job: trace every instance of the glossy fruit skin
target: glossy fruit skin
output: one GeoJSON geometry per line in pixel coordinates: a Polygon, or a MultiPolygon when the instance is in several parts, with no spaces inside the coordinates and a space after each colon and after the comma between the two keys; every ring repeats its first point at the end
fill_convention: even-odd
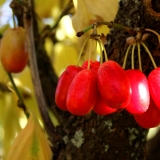
{"type": "Polygon", "coordinates": [[[71,65],[66,68],[66,69],[61,75],[58,81],[58,82],[55,93],[55,101],[57,105],[60,109],[68,111],[66,110],[68,110],[66,104],[67,93],[70,85],[72,81],[76,74],[82,70],[82,68],[74,65],[71,65]]]}
{"type": "Polygon", "coordinates": [[[131,87],[132,93],[130,102],[126,108],[125,108],[129,113],[134,114],[140,114],[144,113],[148,109],[150,101],[150,96],[149,92],[148,81],[145,75],[139,70],[134,69],[130,69],[126,71],[126,73],[129,79],[131,87]]]}
{"type": "MultiPolygon", "coordinates": [[[[90,61],[90,70],[93,72],[97,74],[98,69],[100,65],[101,64],[97,61],[90,61]]],[[[88,65],[88,60],[84,62],[82,66],[83,69],[87,69],[88,65]]]]}
{"type": "Polygon", "coordinates": [[[18,27],[16,28],[10,28],[7,30],[6,31],[1,41],[0,52],[0,58],[5,70],[8,72],[14,73],[18,73],[22,71],[25,67],[28,61],[28,55],[26,43],[26,35],[25,31],[22,27],[18,27]]]}
{"type": "MultiPolygon", "coordinates": [[[[93,111],[98,114],[101,115],[108,115],[113,113],[117,111],[117,109],[111,108],[105,104],[104,100],[103,100],[99,94],[98,95],[98,96],[95,104],[93,108],[93,111]]],[[[96,76],[98,72],[98,68],[100,67],[100,62],[96,61],[90,61],[90,69],[96,76]]],[[[88,65],[88,60],[84,62],[82,66],[83,69],[87,69],[88,65]]]]}
{"type": "Polygon", "coordinates": [[[106,62],[105,62],[99,67],[98,72],[97,81],[98,85],[98,89],[100,94],[104,100],[106,104],[112,108],[124,108],[129,104],[131,96],[131,88],[129,80],[125,72],[119,64],[114,61],[110,60],[106,62]]]}
{"type": "Polygon", "coordinates": [[[93,111],[99,115],[103,115],[102,116],[111,114],[117,111],[117,109],[113,108],[110,107],[106,105],[104,101],[100,95],[99,94],[95,104],[93,108],[93,111]]]}
{"type": "Polygon", "coordinates": [[[153,99],[153,100],[159,109],[160,109],[160,67],[157,68],[151,71],[148,77],[148,82],[150,94],[153,99]]]}
{"type": "Polygon", "coordinates": [[[92,71],[87,69],[83,69],[85,70],[80,71],[74,78],[69,88],[67,95],[67,105],[68,111],[75,115],[80,116],[82,116],[88,114],[92,109],[96,101],[97,97],[97,90],[96,81],[96,77],[92,71]]]}
{"type": "Polygon", "coordinates": [[[157,107],[152,98],[150,96],[150,104],[148,110],[142,114],[136,115],[134,115],[133,114],[134,118],[139,125],[144,128],[152,128],[158,126],[160,123],[160,111],[157,107]]]}

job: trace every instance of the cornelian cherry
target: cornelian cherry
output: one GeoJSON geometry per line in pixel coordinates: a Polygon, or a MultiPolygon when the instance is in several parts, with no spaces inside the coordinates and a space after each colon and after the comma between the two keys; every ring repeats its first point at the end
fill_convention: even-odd
{"type": "Polygon", "coordinates": [[[81,71],[74,77],[74,78],[69,88],[67,95],[67,105],[68,111],[75,115],[76,115],[80,116],[85,115],[91,111],[96,101],[97,97],[97,92],[96,77],[94,73],[91,70],[85,69],[81,71]]]}
{"type": "Polygon", "coordinates": [[[160,109],[160,67],[157,68],[151,71],[148,77],[148,82],[150,94],[153,99],[153,100],[159,109],[160,109]]]}
{"type": "Polygon", "coordinates": [[[126,73],[129,79],[131,87],[132,93],[130,102],[126,108],[125,108],[129,113],[134,114],[140,114],[144,113],[148,109],[150,101],[150,97],[149,93],[148,82],[146,77],[140,70],[130,69],[126,71],[126,73]]]}
{"type": "Polygon", "coordinates": [[[106,104],[112,108],[125,108],[129,104],[131,96],[131,88],[129,80],[125,72],[119,64],[114,61],[110,60],[106,62],[105,62],[99,67],[98,72],[97,78],[98,88],[99,92],[106,104]]]}
{"type": "Polygon", "coordinates": [[[157,107],[152,98],[150,96],[150,104],[148,110],[142,114],[137,115],[133,115],[134,117],[134,118],[139,125],[144,128],[152,128],[158,126],[160,123],[160,111],[157,107]]]}
{"type": "MultiPolygon", "coordinates": [[[[101,64],[97,61],[90,61],[90,70],[97,74],[98,69],[100,65],[101,64]]],[[[83,69],[87,69],[88,67],[88,63],[89,61],[88,60],[84,62],[82,66],[83,69]]]]}
{"type": "Polygon", "coordinates": [[[101,96],[99,95],[93,109],[94,112],[100,115],[108,115],[113,113],[117,111],[117,109],[109,107],[110,106],[107,106],[101,96]]]}
{"type": "Polygon", "coordinates": [[[25,67],[28,61],[28,55],[26,43],[26,34],[24,28],[20,27],[16,27],[18,28],[10,28],[7,30],[6,31],[3,37],[2,37],[0,49],[0,58],[3,66],[6,71],[9,72],[18,73],[22,71],[25,67]]]}
{"type": "Polygon", "coordinates": [[[68,90],[71,83],[73,79],[78,72],[82,70],[82,68],[74,65],[71,65],[66,68],[66,69],[61,75],[58,81],[57,87],[56,88],[55,97],[55,101],[58,107],[63,110],[68,110],[66,104],[66,99],[68,90]]]}

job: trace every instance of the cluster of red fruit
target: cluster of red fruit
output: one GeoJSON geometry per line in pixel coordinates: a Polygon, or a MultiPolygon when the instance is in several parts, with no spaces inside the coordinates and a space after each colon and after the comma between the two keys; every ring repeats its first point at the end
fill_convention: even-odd
{"type": "Polygon", "coordinates": [[[106,115],[125,109],[134,116],[137,123],[141,126],[145,128],[151,128],[156,126],[160,124],[160,68],[156,68],[149,74],[148,79],[140,70],[134,69],[124,70],[119,64],[112,60],[108,60],[100,65],[100,63],[96,61],[86,61],[81,67],[72,65],[67,67],[60,77],[58,83],[56,90],[55,96],[55,100],[58,107],[63,110],[66,110],[75,115],[81,116],[88,114],[92,110],[96,113],[100,115],[106,115]],[[89,62],[90,69],[87,68],[89,62]]]}

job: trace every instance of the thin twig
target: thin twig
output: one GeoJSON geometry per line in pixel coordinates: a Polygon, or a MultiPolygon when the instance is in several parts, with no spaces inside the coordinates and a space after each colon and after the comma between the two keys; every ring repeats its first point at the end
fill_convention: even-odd
{"type": "MultiPolygon", "coordinates": [[[[37,64],[36,54],[34,42],[33,29],[33,22],[32,18],[33,16],[31,12],[30,15],[30,19],[28,19],[27,12],[28,14],[28,9],[26,8],[24,8],[25,12],[24,17],[24,22],[25,28],[27,35],[27,41],[29,56],[30,68],[33,84],[36,98],[41,115],[44,123],[45,128],[48,134],[49,138],[52,141],[50,142],[54,142],[54,139],[53,134],[55,129],[50,118],[48,113],[47,106],[42,89],[41,83],[40,81],[38,69],[37,64]]],[[[32,0],[28,0],[28,5],[31,9],[32,5],[32,0]]]]}
{"type": "Polygon", "coordinates": [[[18,107],[22,108],[27,118],[29,117],[29,113],[25,105],[23,98],[20,93],[15,83],[11,74],[12,73],[7,72],[9,78],[12,85],[17,96],[19,100],[18,101],[18,107]]]}
{"type": "Polygon", "coordinates": [[[136,32],[136,29],[131,28],[121,25],[117,23],[111,22],[107,22],[101,21],[103,22],[95,22],[91,25],[86,28],[85,29],[78,32],[77,31],[77,36],[80,37],[83,35],[85,35],[83,34],[87,32],[95,26],[93,25],[99,26],[103,25],[107,25],[109,28],[113,28],[126,31],[127,32],[132,35],[136,34],[137,30],[136,32]]]}

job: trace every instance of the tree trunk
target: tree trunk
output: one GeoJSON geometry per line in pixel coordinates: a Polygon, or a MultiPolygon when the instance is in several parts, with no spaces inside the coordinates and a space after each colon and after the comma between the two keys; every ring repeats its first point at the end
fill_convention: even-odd
{"type": "MultiPolygon", "coordinates": [[[[122,111],[109,116],[99,116],[91,112],[88,116],[78,117],[71,115],[63,116],[64,121],[62,127],[64,131],[62,137],[61,144],[59,147],[59,153],[55,154],[55,159],[62,160],[66,159],[68,160],[73,159],[82,160],[86,159],[113,160],[141,160],[146,159],[146,149],[145,147],[148,130],[142,128],[137,125],[132,115],[131,115],[125,111],[122,111]]],[[[133,28],[149,28],[154,30],[158,32],[160,26],[158,14],[159,10],[158,6],[160,2],[156,1],[128,0],[121,0],[119,5],[119,9],[114,22],[133,28]],[[156,3],[157,5],[152,5],[156,3]],[[148,7],[153,7],[153,9],[148,7]]],[[[110,33],[107,37],[107,42],[106,49],[109,55],[109,58],[116,61],[122,65],[122,64],[126,50],[126,38],[130,36],[127,32],[115,29],[111,29],[110,33]]],[[[160,58],[158,41],[155,35],[151,34],[149,39],[145,42],[153,55],[157,65],[160,65],[160,58]]],[[[145,51],[141,49],[143,72],[147,75],[154,68],[148,56],[145,51]]],[[[130,68],[131,61],[128,59],[126,68],[130,68]]],[[[135,67],[138,67],[138,64],[135,64],[135,67]]],[[[136,63],[136,56],[135,61],[136,63]]]]}
{"type": "MultiPolygon", "coordinates": [[[[37,34],[35,39],[38,63],[42,86],[45,96],[50,107],[53,102],[52,109],[60,121],[61,125],[55,128],[55,133],[52,135],[59,137],[53,142],[53,151],[54,155],[53,160],[92,160],[96,159],[101,160],[107,159],[108,160],[142,160],[146,159],[146,151],[145,147],[148,130],[143,128],[139,127],[132,116],[124,110],[113,114],[108,116],[99,116],[92,112],[86,116],[80,117],[72,115],[70,113],[62,111],[58,109],[53,101],[54,93],[56,85],[55,80],[57,79],[52,77],[53,74],[55,76],[54,72],[51,68],[50,62],[47,56],[44,51],[41,40],[39,37],[37,42],[37,34]],[[50,72],[46,72],[47,69],[50,72]],[[52,91],[49,89],[52,88],[52,91]]],[[[160,1],[144,0],[121,0],[119,5],[119,9],[115,18],[115,22],[132,28],[138,27],[143,28],[148,28],[153,29],[158,32],[160,25],[159,19],[160,5],[160,1]],[[154,10],[150,9],[153,5],[154,10]]],[[[107,37],[107,42],[106,49],[109,55],[109,58],[114,60],[121,64],[122,64],[126,50],[126,38],[130,36],[127,32],[115,29],[111,29],[110,33],[107,37]]],[[[152,53],[156,61],[157,65],[160,65],[160,58],[159,47],[156,35],[151,34],[150,38],[145,42],[152,53]]],[[[148,56],[142,48],[142,60],[143,70],[146,75],[154,68],[148,56]]],[[[130,60],[128,60],[126,68],[130,68],[130,60]]]]}

